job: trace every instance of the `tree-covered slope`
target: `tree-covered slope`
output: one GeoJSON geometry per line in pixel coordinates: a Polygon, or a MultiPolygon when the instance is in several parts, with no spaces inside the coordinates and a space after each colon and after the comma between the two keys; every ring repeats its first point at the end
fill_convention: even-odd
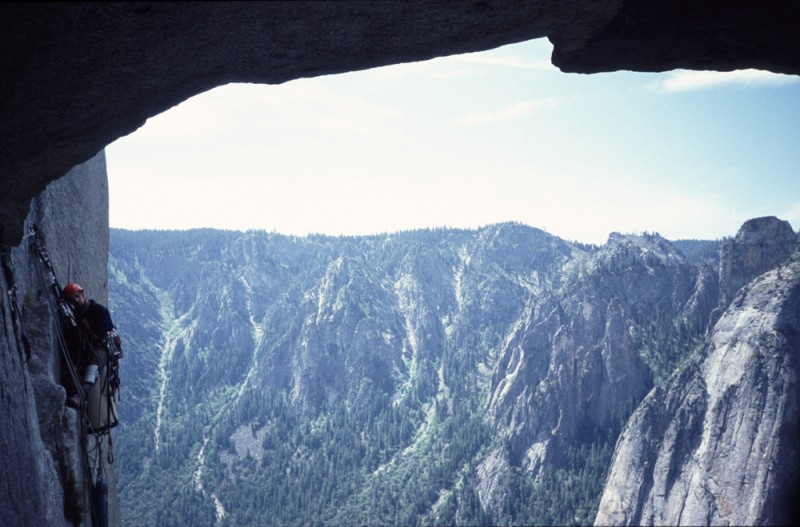
{"type": "Polygon", "coordinates": [[[612,235],[601,248],[573,244],[519,224],[500,224],[476,230],[427,230],[366,237],[289,237],[261,232],[111,230],[110,305],[130,349],[123,366],[122,424],[116,440],[123,519],[131,525],[195,524],[200,525],[354,525],[585,524],[593,522],[614,444],[624,422],[643,397],[701,344],[711,312],[717,306],[718,282],[715,263],[688,257],[660,235],[612,235]]]}

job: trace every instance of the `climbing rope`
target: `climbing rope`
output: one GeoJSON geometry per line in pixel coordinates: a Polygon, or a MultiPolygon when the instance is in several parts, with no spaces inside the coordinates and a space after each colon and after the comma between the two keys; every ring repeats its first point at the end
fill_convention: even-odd
{"type": "MultiPolygon", "coordinates": [[[[30,235],[32,248],[42,265],[37,267],[37,276],[42,290],[50,290],[55,298],[55,304],[47,302],[51,317],[60,319],[55,332],[63,360],[80,401],[80,427],[85,481],[89,482],[91,497],[89,505],[93,525],[108,525],[107,499],[108,489],[102,474],[102,435],[108,435],[107,463],[113,464],[114,460],[110,427],[98,430],[93,427],[88,411],[88,400],[81,386],[81,382],[64,332],[64,326],[78,336],[78,349],[90,352],[91,344],[89,338],[77,323],[72,308],[65,302],[53,265],[46,248],[41,240],[35,224],[30,235]],[[87,430],[96,438],[94,448],[89,448],[87,430]],[[92,477],[96,471],[96,478],[92,477]]],[[[118,360],[122,354],[119,337],[111,331],[107,339],[108,347],[106,373],[103,377],[103,385],[99,387],[101,396],[107,392],[110,399],[119,393],[119,367],[118,360]]],[[[107,404],[107,422],[111,422],[111,404],[107,404]]]]}
{"type": "MultiPolygon", "coordinates": [[[[33,226],[31,234],[31,244],[37,258],[45,267],[37,266],[36,271],[40,287],[44,290],[49,290],[55,296],[57,313],[53,311],[53,304],[47,303],[51,317],[59,319],[61,323],[56,325],[56,335],[63,361],[67,368],[70,378],[80,400],[80,407],[82,415],[82,425],[90,426],[88,415],[88,405],[85,395],[81,389],[81,385],[78,373],[70,353],[70,348],[64,334],[64,325],[77,333],[78,326],[73,313],[62,297],[60,288],[53,265],[46,248],[41,242],[36,226],[33,226]]],[[[79,345],[81,349],[85,349],[86,342],[82,334],[78,333],[80,336],[79,345]]]]}

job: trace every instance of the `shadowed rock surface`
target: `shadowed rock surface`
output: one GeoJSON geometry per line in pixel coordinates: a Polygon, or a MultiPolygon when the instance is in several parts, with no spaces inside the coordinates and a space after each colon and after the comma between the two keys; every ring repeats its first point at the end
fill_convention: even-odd
{"type": "MultiPolygon", "coordinates": [[[[675,68],[728,70],[751,67],[792,74],[800,73],[800,40],[796,36],[800,12],[797,2],[779,1],[757,4],[710,1],[701,5],[663,1],[640,3],[610,0],[588,3],[575,1],[377,2],[223,2],[5,3],[0,6],[0,131],[0,242],[14,265],[13,277],[2,280],[2,319],[0,385],[3,480],[3,524],[59,525],[69,523],[64,509],[70,475],[77,472],[75,425],[63,410],[55,363],[54,321],[44,308],[44,294],[34,280],[35,264],[22,237],[34,221],[42,228],[61,279],[77,278],[102,301],[106,290],[107,204],[102,148],[139,127],[145,120],[197,94],[230,82],[272,83],[486,49],[545,36],[554,43],[553,62],[564,71],[585,72],[622,70],[664,71],[675,68]],[[16,288],[34,349],[27,363],[8,293],[16,288]]],[[[624,317],[617,304],[608,304],[603,316],[609,323],[594,325],[606,344],[592,355],[612,362],[630,350],[624,339],[624,317]]],[[[716,281],[704,270],[683,317],[694,321],[704,311],[716,281]]],[[[503,471],[492,469],[493,454],[482,473],[481,487],[490,500],[503,471]]],[[[304,396],[311,404],[322,395],[310,389],[304,396]]],[[[498,422],[515,423],[513,415],[498,413],[498,422]]],[[[564,350],[566,330],[552,348],[564,350]]],[[[530,452],[530,444],[518,440],[518,452],[530,452]]],[[[112,524],[119,524],[112,494],[112,524]]],[[[524,401],[507,401],[524,412],[524,401]]],[[[508,348],[508,365],[516,359],[508,348]]]]}
{"type": "Polygon", "coordinates": [[[485,49],[547,36],[554,44],[553,62],[564,71],[584,73],[621,70],[664,71],[677,68],[726,70],[756,68],[792,74],[800,74],[800,42],[795,33],[800,24],[800,4],[789,0],[762,3],[713,1],[695,2],[606,0],[595,2],[552,0],[527,1],[492,0],[463,2],[119,2],[5,3],[0,6],[0,126],[3,193],[0,197],[0,243],[18,244],[31,198],[75,165],[85,162],[113,141],[138,129],[146,120],[199,93],[232,82],[277,84],[298,78],[332,74],[485,49]]]}

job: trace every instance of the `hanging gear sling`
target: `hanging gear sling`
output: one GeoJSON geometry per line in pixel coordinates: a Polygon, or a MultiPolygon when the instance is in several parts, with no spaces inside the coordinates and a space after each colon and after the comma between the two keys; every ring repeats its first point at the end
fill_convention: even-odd
{"type": "MultiPolygon", "coordinates": [[[[41,241],[37,227],[34,225],[30,234],[32,248],[44,268],[39,268],[37,273],[42,287],[50,290],[54,297],[61,324],[57,324],[59,345],[71,381],[80,399],[82,441],[85,447],[83,450],[86,479],[89,483],[92,496],[90,501],[93,525],[108,526],[108,487],[102,472],[103,467],[102,436],[108,436],[108,450],[106,460],[111,465],[114,461],[110,429],[119,423],[116,408],[116,401],[119,397],[120,382],[119,375],[119,360],[123,354],[120,337],[113,331],[108,332],[103,343],[106,351],[104,364],[99,365],[99,375],[90,389],[85,394],[64,331],[65,329],[78,337],[78,349],[91,354],[92,341],[78,325],[73,309],[64,299],[52,262],[46,249],[41,241]],[[95,437],[95,444],[92,450],[96,464],[96,476],[93,477],[86,434],[87,431],[95,437]]],[[[5,267],[6,259],[4,254],[3,262],[5,267]]]]}
{"type": "Polygon", "coordinates": [[[87,394],[88,402],[88,414],[91,433],[99,435],[107,433],[119,423],[116,407],[116,402],[119,392],[119,360],[121,351],[116,344],[119,337],[113,332],[109,332],[105,340],[106,355],[107,359],[105,365],[100,365],[98,377],[87,394]]]}

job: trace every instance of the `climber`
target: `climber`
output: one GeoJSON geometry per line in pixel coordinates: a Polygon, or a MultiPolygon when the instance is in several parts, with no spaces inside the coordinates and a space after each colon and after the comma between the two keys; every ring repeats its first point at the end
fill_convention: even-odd
{"type": "MultiPolygon", "coordinates": [[[[105,391],[107,386],[98,391],[94,389],[98,378],[105,380],[108,373],[107,366],[111,363],[110,358],[115,360],[121,357],[121,341],[115,331],[115,327],[108,309],[103,305],[91,299],[86,298],[84,290],[79,284],[69,283],[63,290],[63,297],[72,306],[76,320],[90,342],[86,349],[91,351],[79,358],[79,365],[82,370],[82,381],[84,393],[89,397],[91,414],[92,401],[100,399],[99,391],[105,391]],[[93,396],[93,392],[99,392],[93,396]],[[114,357],[109,356],[113,353],[114,357]]],[[[80,397],[76,394],[67,399],[67,405],[76,408],[80,405],[80,397]]],[[[115,426],[115,422],[108,426],[115,426]]]]}

